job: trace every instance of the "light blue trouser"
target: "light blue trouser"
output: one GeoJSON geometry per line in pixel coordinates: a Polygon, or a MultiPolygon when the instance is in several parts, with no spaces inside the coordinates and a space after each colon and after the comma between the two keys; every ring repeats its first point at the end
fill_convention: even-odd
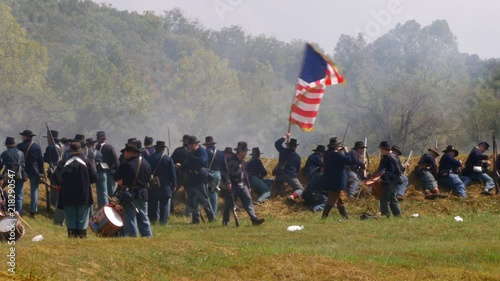
{"type": "Polygon", "coordinates": [[[256,214],[255,214],[251,196],[249,191],[246,185],[232,185],[231,192],[225,191],[224,202],[223,223],[227,223],[230,219],[230,215],[234,207],[234,200],[239,198],[244,208],[247,212],[250,217],[252,222],[257,218],[256,214]]]}
{"type": "Polygon", "coordinates": [[[385,216],[389,217],[391,212],[392,212],[393,216],[400,216],[401,214],[401,210],[395,192],[396,186],[393,186],[387,183],[382,183],[382,191],[380,199],[380,206],[381,214],[385,216]]]}
{"type": "Polygon", "coordinates": [[[70,205],[64,206],[64,211],[66,218],[66,227],[69,229],[81,229],[79,230],[87,229],[89,221],[90,207],[92,206],[87,204],[80,205],[70,205]]]}
{"type": "MultiPolygon", "coordinates": [[[[98,207],[99,210],[105,205],[109,203],[109,201],[105,193],[109,192],[108,191],[107,186],[107,175],[106,171],[99,171],[97,172],[96,191],[97,195],[98,207]]],[[[114,196],[113,195],[113,193],[111,194],[106,194],[110,197],[114,196]]]]}
{"type": "Polygon", "coordinates": [[[292,188],[294,191],[298,190],[302,190],[304,189],[297,177],[293,177],[289,175],[285,174],[281,174],[283,175],[276,176],[275,179],[275,184],[280,184],[284,182],[288,183],[292,188]]]}
{"type": "Polygon", "coordinates": [[[349,197],[354,197],[358,194],[360,187],[360,180],[358,174],[357,174],[353,171],[347,171],[348,183],[347,189],[347,193],[349,197]]]}
{"type": "Polygon", "coordinates": [[[425,170],[418,176],[419,180],[421,180],[424,185],[424,190],[432,190],[438,187],[437,183],[433,175],[430,171],[425,170]]]}
{"type": "Polygon", "coordinates": [[[133,199],[132,202],[123,203],[124,225],[124,235],[131,237],[138,237],[138,233],[140,233],[142,237],[152,237],[152,232],[148,216],[148,202],[145,200],[133,199]],[[136,212],[135,206],[139,212],[136,212]]]}
{"type": "Polygon", "coordinates": [[[456,192],[457,196],[461,197],[466,198],[467,196],[465,189],[465,182],[470,182],[470,178],[466,177],[460,177],[456,174],[451,174],[450,172],[449,176],[445,177],[440,177],[439,182],[443,185],[451,188],[456,192]]]}
{"type": "Polygon", "coordinates": [[[402,174],[400,176],[402,183],[396,187],[396,195],[399,196],[404,196],[406,189],[408,185],[408,177],[406,175],[402,174]]]}
{"type": "Polygon", "coordinates": [[[38,210],[38,197],[39,179],[40,179],[38,175],[34,175],[36,176],[29,176],[30,186],[30,212],[37,212],[38,210]]]}
{"type": "Polygon", "coordinates": [[[488,174],[484,173],[469,173],[471,174],[466,175],[470,177],[472,181],[479,181],[483,182],[484,186],[484,189],[486,189],[489,191],[495,188],[495,183],[494,181],[488,174]]]}
{"type": "Polygon", "coordinates": [[[189,211],[192,215],[192,223],[200,223],[200,212],[199,205],[202,205],[207,215],[209,223],[215,219],[215,214],[212,209],[208,196],[207,192],[208,192],[206,184],[202,183],[197,185],[192,185],[187,188],[188,198],[187,202],[189,211]]]}
{"type": "Polygon", "coordinates": [[[268,179],[261,179],[258,177],[254,175],[252,175],[249,180],[250,180],[251,187],[253,188],[260,197],[257,200],[258,203],[262,203],[269,199],[270,195],[271,197],[270,187],[272,184],[272,180],[268,179]]]}
{"type": "Polygon", "coordinates": [[[106,176],[107,192],[108,196],[112,197],[116,190],[115,182],[113,178],[113,176],[110,170],[106,170],[106,176]]]}
{"type": "Polygon", "coordinates": [[[217,189],[219,187],[221,179],[221,175],[220,171],[212,171],[211,174],[214,178],[214,182],[213,185],[217,187],[217,188],[214,189],[213,190],[209,188],[208,193],[208,195],[213,212],[216,216],[218,209],[218,193],[217,189]]]}

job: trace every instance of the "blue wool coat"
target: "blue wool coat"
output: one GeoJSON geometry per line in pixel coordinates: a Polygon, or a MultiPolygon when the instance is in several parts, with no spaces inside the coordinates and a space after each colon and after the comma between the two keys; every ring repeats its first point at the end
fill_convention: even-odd
{"type": "Polygon", "coordinates": [[[159,198],[172,198],[172,187],[177,187],[177,180],[175,166],[173,162],[172,158],[162,152],[155,152],[154,154],[150,155],[147,159],[150,165],[152,172],[154,172],[153,177],[158,176],[160,181],[160,186],[159,190],[150,189],[150,194],[154,193],[159,198]]]}
{"type": "Polygon", "coordinates": [[[340,191],[346,189],[347,181],[347,177],[346,166],[353,164],[350,156],[342,151],[333,150],[329,150],[325,152],[324,161],[324,166],[323,183],[326,188],[331,192],[340,191]]]}

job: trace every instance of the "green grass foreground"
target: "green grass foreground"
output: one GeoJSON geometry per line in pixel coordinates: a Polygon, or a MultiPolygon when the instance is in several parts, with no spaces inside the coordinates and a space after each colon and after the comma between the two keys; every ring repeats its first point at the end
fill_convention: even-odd
{"type": "MultiPolygon", "coordinates": [[[[90,231],[86,240],[71,240],[67,238],[66,228],[55,226],[45,212],[44,188],[40,188],[40,214],[34,219],[24,216],[33,229],[26,227],[26,235],[16,243],[16,275],[7,274],[7,256],[10,247],[5,243],[0,243],[0,280],[368,280],[500,280],[500,196],[480,196],[481,186],[477,183],[468,188],[469,199],[459,199],[443,188],[446,199],[424,200],[418,182],[410,175],[410,185],[401,204],[403,218],[360,220],[358,216],[364,212],[378,213],[378,201],[368,194],[365,186],[359,200],[348,200],[346,206],[351,218],[342,222],[335,208],[328,219],[322,220],[319,213],[313,213],[301,204],[288,202],[284,193],[255,208],[258,215],[267,219],[263,226],[253,227],[247,215],[240,207],[239,215],[242,226],[222,227],[220,211],[217,222],[210,224],[190,225],[190,219],[182,216],[184,204],[178,204],[168,226],[153,225],[153,238],[98,238],[90,231]],[[286,230],[289,225],[304,225],[304,230],[290,233],[286,230]],[[32,238],[41,233],[44,237],[43,241],[33,243],[32,238]],[[454,216],[461,216],[464,222],[455,222],[454,216]],[[412,218],[412,214],[419,214],[419,218],[412,218]]],[[[25,185],[25,212],[29,210],[29,186],[25,185]]],[[[178,199],[182,199],[183,192],[178,192],[178,199]]],[[[268,170],[276,164],[271,162],[268,170]]]]}
{"type": "MultiPolygon", "coordinates": [[[[319,213],[303,212],[283,217],[266,216],[266,222],[260,227],[252,226],[246,214],[240,213],[241,226],[221,227],[220,219],[214,224],[189,225],[189,218],[174,215],[169,226],[154,225],[154,238],[126,238],[112,239],[98,238],[91,232],[87,240],[71,240],[67,238],[65,228],[52,225],[50,220],[42,216],[27,220],[33,228],[16,244],[16,276],[8,275],[6,265],[3,261],[0,279],[25,280],[331,280],[335,278],[343,280],[421,280],[430,279],[453,280],[500,280],[500,224],[498,207],[478,213],[471,207],[467,207],[457,214],[463,217],[464,222],[456,222],[453,215],[422,215],[418,218],[411,218],[411,209],[422,207],[411,203],[403,202],[404,217],[399,219],[360,220],[356,216],[347,221],[340,221],[337,213],[325,220],[321,220],[319,213]],[[304,225],[304,230],[290,233],[286,230],[289,225],[304,225]],[[40,242],[31,242],[32,237],[42,233],[45,239],[40,242]]],[[[433,208],[440,202],[424,201],[425,208],[433,208]]],[[[2,246],[2,258],[6,256],[7,248],[5,242],[2,246]]],[[[500,204],[496,198],[485,198],[495,205],[500,204]]],[[[465,202],[458,200],[449,204],[459,205],[465,202]]],[[[365,203],[353,201],[350,209],[356,209],[352,205],[365,203]]],[[[267,211],[256,209],[261,213],[267,211]]]]}

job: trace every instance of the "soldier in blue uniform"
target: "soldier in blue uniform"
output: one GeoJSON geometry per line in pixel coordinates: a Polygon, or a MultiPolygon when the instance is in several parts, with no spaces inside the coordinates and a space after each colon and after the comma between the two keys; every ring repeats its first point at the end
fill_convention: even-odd
{"type": "Polygon", "coordinates": [[[440,160],[439,165],[439,183],[443,185],[451,188],[454,190],[458,197],[465,198],[467,197],[467,192],[466,194],[465,188],[471,184],[472,180],[468,177],[463,176],[459,176],[459,171],[462,166],[462,161],[455,159],[460,153],[455,149],[453,145],[448,145],[446,149],[442,152],[444,153],[440,160]]]}
{"type": "Polygon", "coordinates": [[[405,200],[404,199],[404,197],[406,189],[408,185],[408,178],[404,173],[404,172],[408,167],[402,164],[400,157],[402,154],[401,150],[398,146],[394,145],[391,148],[392,152],[396,157],[397,162],[400,170],[403,171],[400,176],[401,180],[401,184],[399,184],[396,188],[396,196],[398,200],[399,201],[405,200]]]}
{"type": "Polygon", "coordinates": [[[422,155],[418,163],[418,168],[414,172],[417,178],[423,183],[424,187],[425,197],[427,198],[431,198],[440,194],[437,182],[435,177],[437,176],[438,169],[436,161],[437,157],[439,157],[439,153],[437,149],[429,148],[427,153],[422,155]]]}
{"type": "Polygon", "coordinates": [[[96,138],[98,142],[96,146],[96,150],[101,151],[103,159],[101,163],[106,165],[101,165],[99,175],[102,178],[98,180],[97,188],[98,192],[98,197],[101,196],[101,202],[105,202],[108,203],[108,198],[104,194],[105,191],[108,196],[112,196],[116,190],[115,186],[115,182],[113,178],[113,173],[118,170],[119,165],[118,158],[116,152],[114,148],[111,144],[106,143],[106,134],[102,131],[97,131],[96,138]],[[101,184],[105,183],[105,185],[101,184]]]}
{"type": "Polygon", "coordinates": [[[246,170],[249,176],[249,180],[251,188],[260,196],[256,201],[257,204],[261,204],[269,199],[271,195],[270,188],[272,184],[272,179],[264,179],[267,175],[267,171],[264,166],[260,158],[261,153],[259,147],[254,147],[251,154],[252,158],[247,162],[246,166],[246,170]]]}
{"type": "Polygon", "coordinates": [[[233,156],[234,154],[233,149],[230,147],[226,147],[224,151],[223,152],[226,159],[227,160],[233,156]]]}
{"type": "Polygon", "coordinates": [[[309,207],[313,212],[318,212],[324,210],[327,199],[328,193],[328,189],[325,185],[323,179],[324,165],[320,169],[319,173],[315,174],[311,180],[309,181],[308,185],[301,195],[305,205],[309,207]]]}
{"type": "Polygon", "coordinates": [[[22,136],[22,143],[17,144],[17,148],[22,151],[25,155],[25,160],[26,170],[28,177],[30,181],[30,216],[33,218],[38,210],[38,190],[40,179],[45,178],[44,172],[42,151],[40,145],[33,141],[33,137],[36,136],[31,130],[25,130],[19,134],[22,136]]]}
{"type": "MultiPolygon", "coordinates": [[[[47,172],[47,176],[49,179],[52,185],[55,185],[53,177],[54,172],[58,164],[63,158],[63,147],[58,138],[58,131],[51,130],[49,135],[45,136],[48,142],[48,145],[44,154],[44,162],[49,165],[47,172]]],[[[57,208],[59,196],[59,192],[55,189],[51,188],[50,191],[50,204],[54,206],[55,208],[53,220],[53,223],[57,225],[63,225],[65,219],[65,215],[63,210],[57,208]]],[[[70,159],[69,155],[66,159],[70,159]]]]}
{"type": "MultiPolygon", "coordinates": [[[[181,169],[180,168],[187,159],[188,153],[189,153],[188,149],[188,145],[187,140],[188,142],[189,135],[183,135],[183,136],[181,141],[183,145],[175,149],[171,155],[172,159],[176,165],[177,177],[177,188],[172,197],[171,206],[171,214],[174,210],[174,205],[175,201],[174,199],[176,191],[182,186],[187,194],[186,186],[187,180],[187,176],[186,172],[181,169]]],[[[187,203],[186,208],[185,215],[191,216],[190,212],[189,214],[187,203]]]]}
{"type": "Polygon", "coordinates": [[[274,184],[279,188],[277,189],[282,189],[283,184],[286,182],[292,187],[293,191],[302,190],[304,189],[297,177],[301,164],[301,157],[296,151],[298,144],[296,139],[293,138],[286,144],[287,148],[283,147],[283,142],[290,137],[290,133],[287,132],[285,136],[279,139],[275,143],[275,147],[279,153],[279,160],[278,167],[274,169],[275,173],[275,180],[274,184]]]}
{"type": "MultiPolygon", "coordinates": [[[[139,148],[137,144],[137,139],[135,138],[129,138],[127,141],[126,145],[131,145],[137,147],[135,148],[139,148]]],[[[125,162],[124,149],[122,149],[121,151],[120,149],[120,154],[118,158],[118,161],[121,165],[121,163],[125,162]]],[[[142,153],[141,154],[142,156],[142,153]]]]}
{"type": "Polygon", "coordinates": [[[353,164],[351,158],[348,154],[348,147],[341,147],[342,144],[334,137],[329,139],[328,149],[325,153],[324,160],[324,165],[323,184],[328,190],[328,196],[326,204],[322,214],[322,218],[327,218],[331,209],[336,205],[340,215],[346,219],[348,219],[348,215],[345,208],[343,200],[341,198],[341,192],[346,190],[347,178],[346,166],[353,164]]]}
{"type": "Polygon", "coordinates": [[[214,214],[217,214],[218,206],[218,191],[220,190],[219,186],[221,181],[221,171],[226,171],[226,160],[222,151],[216,149],[215,145],[216,143],[211,135],[205,138],[205,143],[203,144],[206,148],[208,156],[208,161],[209,165],[208,167],[211,178],[212,177],[208,183],[208,194],[210,201],[214,214]]]}
{"type": "Polygon", "coordinates": [[[146,160],[141,157],[141,151],[133,145],[127,144],[124,150],[125,161],[120,165],[118,170],[115,174],[114,179],[120,187],[119,196],[120,202],[123,208],[124,220],[124,236],[137,237],[140,232],[142,237],[152,237],[152,232],[148,215],[148,195],[147,184],[151,181],[152,172],[150,166],[146,160]]]}
{"type": "Polygon", "coordinates": [[[60,187],[58,204],[58,208],[64,210],[66,220],[66,224],[69,238],[86,238],[91,206],[93,203],[92,189],[91,184],[96,181],[96,173],[95,166],[89,160],[82,157],[81,142],[72,142],[68,151],[72,158],[59,162],[54,177],[55,184],[60,187]]]}
{"type": "Polygon", "coordinates": [[[239,198],[242,203],[244,208],[250,217],[253,225],[261,225],[265,220],[256,216],[249,189],[250,184],[248,178],[248,174],[245,166],[244,159],[248,152],[248,146],[246,142],[239,141],[236,149],[236,154],[231,157],[227,162],[229,182],[227,184],[228,190],[225,194],[224,202],[223,225],[228,226],[231,211],[234,207],[234,199],[239,198]]]}
{"type": "Polygon", "coordinates": [[[96,164],[97,152],[98,152],[95,148],[95,146],[97,142],[96,140],[92,138],[89,138],[85,140],[85,144],[84,153],[89,160],[95,165],[96,164]]]}
{"type": "Polygon", "coordinates": [[[189,210],[192,215],[192,223],[196,224],[200,223],[200,212],[199,205],[202,204],[207,215],[209,223],[215,220],[215,216],[210,203],[207,192],[208,160],[208,155],[205,149],[199,145],[198,139],[194,136],[190,136],[188,139],[188,147],[189,153],[186,161],[181,165],[181,169],[187,173],[187,190],[188,198],[187,203],[189,210]]]}
{"type": "Polygon", "coordinates": [[[360,156],[363,152],[366,147],[362,141],[357,141],[352,149],[348,153],[351,158],[351,162],[352,164],[347,167],[347,175],[348,179],[347,188],[347,194],[350,199],[355,199],[358,193],[360,188],[360,184],[362,176],[362,170],[366,169],[366,164],[360,160],[360,156]]]}
{"type": "Polygon", "coordinates": [[[313,150],[314,153],[309,156],[302,171],[303,176],[310,180],[314,177],[315,174],[319,173],[319,169],[322,164],[325,151],[325,146],[323,145],[318,145],[316,149],[313,150]]]}
{"type": "Polygon", "coordinates": [[[15,138],[11,137],[7,137],[5,143],[7,149],[2,153],[0,157],[0,161],[5,167],[4,174],[8,174],[8,170],[15,171],[15,179],[14,188],[15,194],[15,203],[14,201],[15,210],[19,212],[20,215],[23,215],[23,189],[24,183],[27,179],[25,164],[25,157],[23,152],[16,148],[15,138]]]}
{"type": "Polygon", "coordinates": [[[144,140],[144,149],[142,152],[143,157],[147,159],[150,156],[154,154],[155,154],[156,151],[155,146],[153,146],[154,139],[151,137],[146,136],[144,140]]]}
{"type": "Polygon", "coordinates": [[[402,172],[399,167],[397,157],[392,153],[390,145],[388,141],[382,141],[379,146],[379,149],[382,156],[380,162],[377,172],[385,171],[381,178],[382,184],[382,192],[380,198],[380,210],[382,215],[389,217],[391,212],[393,216],[397,217],[401,216],[401,209],[398,200],[396,196],[396,189],[399,184],[401,184],[401,178],[400,176],[402,172]]]}
{"type": "Polygon", "coordinates": [[[481,181],[484,185],[483,189],[482,194],[487,195],[491,195],[490,191],[495,188],[495,183],[493,179],[487,174],[490,163],[487,159],[492,159],[495,155],[489,155],[484,154],[489,148],[489,144],[484,141],[478,144],[477,146],[472,149],[465,163],[465,167],[463,171],[463,175],[470,177],[474,181],[481,181]]]}
{"type": "Polygon", "coordinates": [[[150,155],[147,159],[153,172],[153,177],[157,176],[160,183],[160,188],[149,188],[148,216],[151,223],[155,223],[159,219],[160,224],[167,224],[170,214],[170,203],[172,196],[172,191],[176,189],[177,183],[175,165],[173,161],[165,151],[166,146],[164,141],[157,141],[155,147],[155,153],[150,155]]]}

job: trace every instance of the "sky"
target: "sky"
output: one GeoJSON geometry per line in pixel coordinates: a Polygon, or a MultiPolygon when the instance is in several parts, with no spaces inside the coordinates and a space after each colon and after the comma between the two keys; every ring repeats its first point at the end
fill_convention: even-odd
{"type": "Polygon", "coordinates": [[[190,19],[198,19],[205,27],[217,30],[223,27],[237,25],[253,35],[265,34],[288,42],[296,38],[317,43],[328,53],[332,53],[341,34],[355,35],[362,31],[370,42],[391,29],[397,24],[414,19],[423,26],[428,25],[434,21],[443,19],[447,20],[453,33],[457,36],[460,52],[477,54],[482,58],[500,58],[500,25],[497,21],[500,8],[500,1],[480,0],[472,1],[456,0],[452,1],[418,0],[356,0],[350,1],[326,0],[165,0],[93,0],[100,3],[107,3],[120,10],[139,11],[155,11],[158,15],[165,11],[179,6],[190,19]]]}

